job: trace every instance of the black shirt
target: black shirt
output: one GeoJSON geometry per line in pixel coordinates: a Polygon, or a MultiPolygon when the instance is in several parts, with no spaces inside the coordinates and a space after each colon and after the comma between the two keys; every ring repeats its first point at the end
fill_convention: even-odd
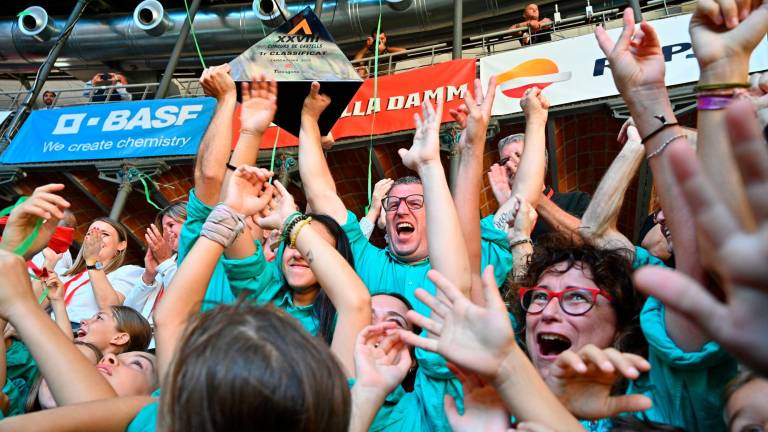
{"type": "MultiPolygon", "coordinates": [[[[547,186],[544,192],[544,196],[549,196],[551,201],[563,210],[576,217],[581,218],[589,205],[591,198],[587,192],[578,191],[563,193],[554,192],[551,188],[547,186]]],[[[531,235],[531,239],[535,243],[538,237],[548,233],[553,232],[553,228],[540,216],[531,235]]]]}

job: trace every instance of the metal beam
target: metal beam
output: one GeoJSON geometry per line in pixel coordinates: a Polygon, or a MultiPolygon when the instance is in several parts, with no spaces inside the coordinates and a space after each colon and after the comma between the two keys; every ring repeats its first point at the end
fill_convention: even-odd
{"type": "Polygon", "coordinates": [[[456,60],[462,58],[463,20],[463,0],[454,0],[453,34],[453,44],[452,59],[456,60]]]}
{"type": "Polygon", "coordinates": [[[191,23],[193,22],[202,0],[193,0],[188,12],[189,16],[184,22],[175,45],[172,51],[156,93],[155,99],[162,99],[167,95],[170,84],[180,58],[183,49],[191,29],[191,23]]]}
{"type": "Polygon", "coordinates": [[[48,55],[45,61],[38,70],[34,84],[24,100],[17,110],[11,123],[0,141],[0,152],[4,150],[10,142],[16,132],[26,119],[30,112],[33,104],[43,87],[76,22],[77,22],[90,0],[78,0],[75,6],[67,20],[64,30],[59,36],[48,55]]]}

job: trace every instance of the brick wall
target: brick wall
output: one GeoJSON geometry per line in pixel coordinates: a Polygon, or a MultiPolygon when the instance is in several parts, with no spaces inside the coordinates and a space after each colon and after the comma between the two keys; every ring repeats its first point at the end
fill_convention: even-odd
{"type": "MultiPolygon", "coordinates": [[[[555,116],[556,155],[549,155],[557,160],[558,189],[563,192],[579,190],[593,194],[601,177],[620,149],[615,139],[622,123],[611,117],[607,110],[599,110],[594,112],[555,116]]],[[[28,195],[38,186],[53,182],[66,184],[66,195],[78,220],[76,240],[81,242],[91,220],[100,216],[107,216],[117,193],[117,184],[99,179],[95,169],[69,171],[70,177],[58,172],[32,172],[15,186],[19,193],[28,195]]],[[[328,155],[328,164],[336,181],[337,191],[347,207],[359,217],[363,215],[367,202],[368,148],[332,151],[328,155]]],[[[131,232],[129,262],[143,264],[144,230],[154,220],[157,210],[147,203],[141,183],[135,183],[120,220],[131,232]]],[[[169,202],[186,199],[193,184],[193,165],[177,165],[154,179],[159,186],[159,193],[169,202]]],[[[486,145],[480,213],[482,217],[495,212],[498,207],[485,174],[493,163],[499,160],[497,146],[498,138],[524,131],[522,123],[504,127],[495,140],[486,145]]],[[[406,137],[398,142],[378,145],[373,148],[385,176],[391,178],[415,174],[402,164],[397,149],[410,147],[410,138],[406,137]]],[[[619,218],[619,229],[631,237],[633,230],[637,180],[633,179],[619,218]]],[[[301,190],[292,184],[288,190],[295,195],[297,202],[303,207],[305,199],[301,190]]],[[[375,229],[372,241],[379,246],[384,246],[383,233],[375,229]]],[[[449,170],[448,154],[443,153],[442,161],[447,175],[449,170]]],[[[373,184],[381,178],[374,167],[372,174],[373,184]]],[[[162,208],[163,202],[157,202],[162,208]]]]}

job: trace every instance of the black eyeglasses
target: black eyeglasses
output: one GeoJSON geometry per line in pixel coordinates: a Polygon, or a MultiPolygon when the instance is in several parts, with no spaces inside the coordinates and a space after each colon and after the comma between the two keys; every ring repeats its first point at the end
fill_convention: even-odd
{"type": "Polygon", "coordinates": [[[401,201],[405,201],[406,205],[411,210],[417,210],[422,208],[424,203],[424,198],[422,194],[412,194],[404,197],[390,196],[382,199],[382,205],[386,212],[392,212],[396,211],[399,207],[401,201]]]}

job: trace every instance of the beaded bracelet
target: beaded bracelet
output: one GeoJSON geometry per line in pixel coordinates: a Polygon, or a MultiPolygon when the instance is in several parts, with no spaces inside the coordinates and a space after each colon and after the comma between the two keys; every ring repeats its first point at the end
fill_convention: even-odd
{"type": "Polygon", "coordinates": [[[295,212],[289,216],[286,221],[283,225],[283,230],[280,236],[280,241],[283,241],[289,238],[291,231],[295,226],[299,222],[307,218],[308,217],[299,212],[295,212]]]}
{"type": "Polygon", "coordinates": [[[509,247],[510,245],[510,249],[523,244],[527,243],[533,245],[532,241],[530,237],[526,237],[524,238],[520,238],[511,242],[510,241],[509,247]]]}
{"type": "Polygon", "coordinates": [[[290,242],[289,248],[295,248],[296,241],[301,230],[307,225],[311,223],[312,219],[311,217],[307,217],[307,218],[302,220],[294,226],[295,227],[291,233],[290,242]]]}

